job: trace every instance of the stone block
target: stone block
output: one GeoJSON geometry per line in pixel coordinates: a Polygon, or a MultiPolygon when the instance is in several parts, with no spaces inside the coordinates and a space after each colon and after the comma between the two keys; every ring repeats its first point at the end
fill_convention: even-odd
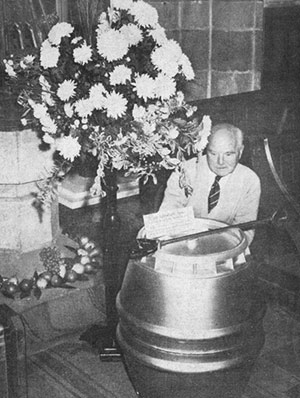
{"type": "Polygon", "coordinates": [[[51,151],[41,151],[39,148],[41,142],[34,131],[27,129],[28,130],[16,131],[0,131],[0,148],[1,153],[0,160],[0,184],[23,184],[39,180],[45,175],[45,169],[51,168],[53,164],[51,151]]]}
{"type": "Polygon", "coordinates": [[[254,66],[256,71],[262,72],[263,68],[263,60],[264,54],[263,56],[264,48],[264,43],[263,32],[261,31],[256,30],[255,33],[255,49],[254,62],[254,66]]]}
{"type": "MultiPolygon", "coordinates": [[[[170,30],[166,31],[166,34],[168,39],[172,39],[179,43],[181,43],[181,32],[177,29],[175,30],[170,30]]],[[[184,53],[186,52],[184,48],[182,46],[182,49],[184,53]]]]}
{"type": "Polygon", "coordinates": [[[195,73],[195,79],[192,81],[186,83],[184,92],[186,101],[194,101],[207,98],[207,89],[208,75],[208,71],[200,71],[196,70],[195,73]]]}
{"type": "Polygon", "coordinates": [[[178,11],[178,2],[170,1],[154,1],[156,2],[150,1],[152,2],[147,2],[157,9],[159,16],[159,24],[167,30],[178,29],[179,24],[178,23],[179,14],[178,11]]]}
{"type": "Polygon", "coordinates": [[[255,2],[251,0],[247,1],[221,1],[213,2],[213,19],[212,21],[214,29],[219,29],[227,31],[237,31],[253,29],[255,25],[255,2]]]}
{"type": "Polygon", "coordinates": [[[190,60],[194,69],[197,70],[204,70],[208,69],[209,40],[209,31],[199,31],[182,30],[182,46],[183,50],[190,60]]]}
{"type": "Polygon", "coordinates": [[[212,40],[212,69],[219,71],[247,71],[252,69],[253,34],[253,32],[235,32],[213,31],[212,40]]]}
{"type": "Polygon", "coordinates": [[[254,78],[254,84],[253,89],[255,90],[259,90],[261,89],[261,85],[262,75],[261,71],[254,71],[254,75],[253,80],[254,78]]]}
{"type": "Polygon", "coordinates": [[[58,211],[57,204],[50,206],[52,207],[45,208],[41,220],[37,211],[32,205],[32,198],[27,196],[28,197],[12,198],[0,198],[0,237],[1,235],[0,249],[18,250],[24,252],[30,251],[40,247],[47,242],[51,242],[53,237],[53,233],[56,229],[52,219],[52,213],[58,211]]]}
{"type": "Polygon", "coordinates": [[[209,1],[182,1],[178,4],[181,10],[181,25],[182,29],[192,30],[203,29],[209,29],[209,1]]]}
{"type": "Polygon", "coordinates": [[[16,329],[20,332],[18,352],[21,357],[24,352],[24,340],[26,336],[27,349],[30,354],[45,348],[47,345],[51,345],[56,340],[73,333],[85,330],[92,325],[101,323],[105,324],[106,319],[105,298],[105,288],[101,269],[96,275],[90,276],[88,281],[75,282],[72,289],[54,288],[42,290],[42,297],[38,300],[34,297],[30,297],[19,300],[12,300],[0,295],[0,304],[6,304],[13,310],[16,315],[12,319],[16,329]]]}
{"type": "Polygon", "coordinates": [[[232,72],[221,72],[213,71],[212,74],[212,86],[211,93],[212,97],[223,96],[234,94],[238,94],[238,88],[232,72]]]}
{"type": "Polygon", "coordinates": [[[261,31],[263,30],[264,18],[264,1],[262,0],[256,2],[256,23],[255,28],[261,30],[261,31]]]}
{"type": "Polygon", "coordinates": [[[254,80],[254,76],[252,72],[250,71],[248,72],[235,72],[234,74],[234,78],[238,92],[240,93],[252,91],[253,89],[254,80]]]}

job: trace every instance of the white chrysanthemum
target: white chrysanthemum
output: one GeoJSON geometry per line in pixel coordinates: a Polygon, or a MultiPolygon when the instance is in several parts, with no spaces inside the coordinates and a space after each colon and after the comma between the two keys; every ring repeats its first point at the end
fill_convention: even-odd
{"type": "Polygon", "coordinates": [[[145,122],[142,127],[143,128],[143,132],[147,135],[151,135],[156,129],[156,123],[154,122],[145,122]]]}
{"type": "Polygon", "coordinates": [[[91,46],[86,44],[87,43],[83,43],[80,47],[74,49],[73,53],[74,61],[78,63],[83,65],[87,63],[91,60],[92,56],[92,51],[91,46]]]}
{"type": "Polygon", "coordinates": [[[105,103],[105,107],[107,112],[107,116],[110,117],[117,119],[119,117],[123,116],[125,113],[127,109],[127,99],[123,97],[123,95],[114,91],[111,93],[107,94],[105,103]]]}
{"type": "Polygon", "coordinates": [[[53,137],[48,133],[45,133],[43,137],[43,141],[48,144],[53,144],[55,141],[53,137]]]}
{"type": "Polygon", "coordinates": [[[141,121],[144,117],[146,113],[146,109],[142,106],[137,106],[139,105],[135,104],[134,105],[132,112],[133,119],[137,121],[141,121]]]}
{"type": "Polygon", "coordinates": [[[133,83],[134,89],[139,97],[144,99],[145,101],[150,98],[154,98],[155,96],[155,80],[152,78],[147,74],[141,74],[143,75],[138,75],[135,79],[135,83],[133,83]]]}
{"type": "Polygon", "coordinates": [[[50,44],[49,40],[45,40],[42,44],[41,46],[40,53],[40,60],[41,66],[45,69],[49,68],[56,67],[59,59],[60,54],[58,48],[50,44]]]}
{"type": "Polygon", "coordinates": [[[109,30],[110,30],[110,26],[109,21],[108,21],[106,12],[102,12],[99,17],[99,22],[96,31],[97,35],[100,35],[109,30]]]}
{"type": "Polygon", "coordinates": [[[73,112],[73,107],[70,103],[66,103],[65,105],[64,103],[64,111],[67,117],[71,118],[73,116],[74,110],[73,112]]]}
{"type": "Polygon", "coordinates": [[[195,76],[194,71],[192,67],[191,63],[188,57],[184,54],[183,53],[179,60],[179,63],[182,69],[182,72],[185,76],[187,80],[193,80],[195,76]]]}
{"type": "Polygon", "coordinates": [[[42,90],[41,98],[42,96],[42,101],[48,105],[49,106],[53,106],[55,105],[55,101],[53,100],[52,96],[49,92],[43,91],[42,90]]]}
{"type": "Polygon", "coordinates": [[[178,63],[168,57],[168,54],[166,54],[163,47],[160,47],[155,50],[151,55],[151,59],[156,69],[171,77],[173,77],[177,74],[179,70],[178,63]]]}
{"type": "Polygon", "coordinates": [[[115,67],[115,68],[110,74],[110,83],[111,85],[124,84],[126,83],[126,80],[130,80],[131,74],[131,69],[127,67],[124,65],[119,65],[115,67]]]}
{"type": "Polygon", "coordinates": [[[121,9],[126,10],[130,9],[131,6],[133,2],[132,0],[112,0],[111,3],[113,7],[113,8],[117,9],[121,9]]]}
{"type": "Polygon", "coordinates": [[[56,141],[56,147],[60,154],[62,156],[66,159],[71,161],[72,162],[73,162],[75,157],[79,156],[81,148],[80,144],[78,142],[78,137],[75,138],[70,136],[66,136],[61,138],[56,141]]]}
{"type": "Polygon", "coordinates": [[[47,114],[40,118],[40,122],[42,125],[42,129],[43,131],[52,135],[54,135],[55,134],[57,130],[57,126],[55,122],[51,118],[48,114],[47,114]]]}
{"type": "Polygon", "coordinates": [[[158,22],[158,13],[156,9],[154,7],[147,3],[142,0],[138,0],[138,1],[132,3],[132,5],[129,10],[130,14],[132,14],[139,25],[143,27],[151,26],[155,26],[158,22]]]}
{"type": "Polygon", "coordinates": [[[155,94],[157,98],[161,98],[163,100],[168,99],[173,96],[176,92],[176,83],[173,78],[170,77],[161,73],[156,77],[155,82],[155,94]]]}
{"type": "Polygon", "coordinates": [[[59,45],[62,37],[69,36],[73,32],[74,28],[72,25],[66,22],[62,22],[53,26],[49,32],[48,37],[49,41],[54,45],[59,45]]]}
{"type": "Polygon", "coordinates": [[[76,85],[75,81],[71,80],[64,80],[59,86],[57,91],[57,95],[61,100],[65,102],[69,100],[75,95],[76,85]]]}
{"type": "Polygon", "coordinates": [[[98,53],[108,60],[109,62],[114,61],[120,59],[124,57],[128,50],[128,42],[120,32],[121,31],[113,30],[115,29],[111,29],[101,34],[98,34],[97,39],[97,47],[98,53]]]}
{"type": "Polygon", "coordinates": [[[84,118],[92,114],[94,107],[93,103],[90,98],[86,99],[82,99],[77,101],[74,105],[75,106],[75,110],[80,117],[83,118],[84,118]]]}
{"type": "Polygon", "coordinates": [[[168,119],[170,115],[170,108],[166,105],[159,108],[159,115],[161,119],[168,119]]]}
{"type": "Polygon", "coordinates": [[[83,40],[83,37],[79,36],[76,37],[71,40],[71,43],[75,45],[76,44],[81,40],[83,40]]]}
{"type": "Polygon", "coordinates": [[[89,95],[90,95],[90,99],[92,102],[95,109],[101,109],[104,107],[105,99],[104,95],[106,92],[105,88],[104,87],[101,83],[98,83],[96,84],[90,88],[89,95]]]}
{"type": "Polygon", "coordinates": [[[170,154],[170,152],[171,152],[169,148],[163,147],[160,149],[160,152],[161,156],[166,156],[170,154]]]}
{"type": "Polygon", "coordinates": [[[158,25],[154,27],[154,29],[149,31],[150,36],[151,35],[158,45],[162,45],[168,40],[165,31],[165,29],[159,25],[158,25]]]}
{"type": "Polygon", "coordinates": [[[40,75],[39,80],[39,82],[42,88],[42,90],[51,92],[51,86],[50,84],[44,76],[45,75],[40,75]]]}
{"type": "Polygon", "coordinates": [[[123,25],[120,30],[120,31],[127,41],[129,46],[137,45],[143,38],[142,32],[139,28],[139,27],[133,24],[129,24],[127,25],[123,25]]]}
{"type": "Polygon", "coordinates": [[[176,98],[177,103],[180,108],[183,105],[184,101],[184,95],[182,91],[177,91],[176,98]]]}
{"type": "Polygon", "coordinates": [[[177,127],[175,126],[173,126],[173,127],[169,129],[167,135],[168,133],[168,137],[172,139],[176,139],[178,137],[179,133],[179,131],[177,127]]]}
{"type": "Polygon", "coordinates": [[[35,56],[33,55],[27,54],[29,55],[26,55],[23,59],[24,63],[27,65],[28,65],[32,64],[35,58],[35,56]]]}
{"type": "Polygon", "coordinates": [[[33,114],[35,118],[40,119],[46,115],[47,113],[47,108],[44,104],[34,103],[33,101],[29,103],[33,110],[33,114]]]}
{"type": "Polygon", "coordinates": [[[14,70],[14,69],[8,62],[4,60],[5,66],[5,70],[8,75],[8,76],[12,77],[16,77],[17,75],[17,74],[14,70]]]}
{"type": "Polygon", "coordinates": [[[179,44],[173,40],[167,40],[161,47],[157,47],[151,54],[151,60],[154,65],[158,70],[171,77],[175,76],[178,73],[179,61],[183,54],[181,48],[179,44]]]}

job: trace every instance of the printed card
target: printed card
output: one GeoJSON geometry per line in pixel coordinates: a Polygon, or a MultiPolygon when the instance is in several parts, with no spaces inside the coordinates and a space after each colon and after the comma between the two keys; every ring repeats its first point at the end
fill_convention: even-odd
{"type": "Polygon", "coordinates": [[[182,208],[169,210],[146,215],[143,216],[146,234],[146,238],[153,239],[165,236],[169,236],[180,235],[185,233],[189,231],[195,219],[194,218],[193,207],[182,208]]]}

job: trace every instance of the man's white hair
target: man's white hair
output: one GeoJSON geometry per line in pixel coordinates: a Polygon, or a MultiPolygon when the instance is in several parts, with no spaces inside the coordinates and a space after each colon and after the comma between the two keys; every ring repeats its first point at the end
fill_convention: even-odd
{"type": "Polygon", "coordinates": [[[233,134],[236,140],[237,144],[239,148],[243,146],[244,136],[243,131],[231,124],[227,123],[221,123],[212,127],[210,138],[211,137],[218,131],[221,130],[225,130],[233,134]]]}

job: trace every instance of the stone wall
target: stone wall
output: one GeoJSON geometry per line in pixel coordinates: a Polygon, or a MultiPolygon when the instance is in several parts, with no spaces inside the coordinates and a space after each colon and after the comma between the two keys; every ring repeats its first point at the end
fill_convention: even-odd
{"type": "Polygon", "coordinates": [[[168,38],[173,38],[179,42],[191,61],[196,75],[195,81],[187,86],[187,100],[193,100],[221,96],[256,90],[260,89],[260,84],[262,65],[263,31],[263,9],[264,5],[262,0],[228,0],[224,1],[216,0],[187,0],[183,1],[173,0],[166,1],[158,0],[150,0],[150,4],[157,8],[159,15],[159,22],[167,30],[168,38]]]}

